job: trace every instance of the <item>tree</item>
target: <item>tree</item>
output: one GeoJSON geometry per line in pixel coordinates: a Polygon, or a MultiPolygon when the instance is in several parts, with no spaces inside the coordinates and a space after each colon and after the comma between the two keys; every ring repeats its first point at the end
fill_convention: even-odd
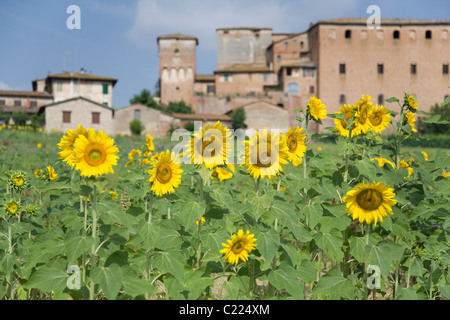
{"type": "Polygon", "coordinates": [[[139,119],[134,119],[134,120],[130,122],[130,129],[133,135],[141,135],[141,133],[144,129],[145,131],[145,127],[139,119]]]}
{"type": "Polygon", "coordinates": [[[16,111],[12,113],[12,118],[16,126],[25,126],[28,119],[28,114],[22,111],[16,111]]]}
{"type": "Polygon", "coordinates": [[[161,95],[161,80],[159,77],[158,80],[155,84],[155,88],[154,86],[155,92],[155,96],[160,97],[161,95]]]}
{"type": "Polygon", "coordinates": [[[190,105],[186,105],[184,101],[179,101],[181,102],[170,102],[168,106],[166,107],[166,111],[170,113],[177,113],[192,114],[194,113],[190,105]]]}
{"type": "Polygon", "coordinates": [[[231,118],[231,121],[233,129],[245,128],[246,126],[244,122],[245,122],[246,117],[244,108],[240,107],[233,111],[231,118]]]}
{"type": "MultiPolygon", "coordinates": [[[[418,123],[418,129],[421,134],[440,134],[445,135],[450,134],[450,127],[448,124],[430,123],[425,122],[419,118],[418,123]]],[[[436,104],[430,108],[430,115],[441,115],[441,119],[446,119],[444,120],[450,121],[450,103],[445,103],[442,105],[436,104]]]]}
{"type": "Polygon", "coordinates": [[[130,98],[130,104],[138,104],[145,105],[145,106],[159,110],[163,110],[162,106],[157,103],[152,97],[150,91],[146,89],[144,89],[137,95],[135,94],[131,100],[130,98]]]}

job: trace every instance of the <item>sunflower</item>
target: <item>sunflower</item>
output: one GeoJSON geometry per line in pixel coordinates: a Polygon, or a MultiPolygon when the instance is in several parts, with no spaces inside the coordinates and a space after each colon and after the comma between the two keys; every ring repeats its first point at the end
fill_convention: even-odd
{"type": "Polygon", "coordinates": [[[204,217],[202,216],[201,218],[196,220],[196,224],[198,227],[199,224],[199,220],[203,226],[204,221],[205,222],[206,221],[204,217]]]}
{"type": "Polygon", "coordinates": [[[116,200],[118,199],[118,195],[117,192],[111,190],[110,192],[109,190],[110,195],[112,200],[116,200]]]}
{"type": "Polygon", "coordinates": [[[245,149],[244,158],[244,162],[241,166],[247,169],[247,172],[255,178],[262,178],[276,175],[283,170],[282,164],[288,164],[287,160],[289,156],[289,150],[284,139],[280,139],[280,133],[274,132],[269,134],[265,127],[263,132],[256,131],[255,135],[250,136],[248,140],[244,141],[245,149]]]}
{"type": "Polygon", "coordinates": [[[21,171],[16,171],[12,173],[9,178],[9,183],[11,187],[18,191],[23,190],[27,187],[28,183],[28,181],[26,173],[21,171]]]}
{"type": "Polygon", "coordinates": [[[390,120],[390,115],[388,111],[388,109],[381,105],[379,106],[377,105],[372,108],[372,111],[369,117],[369,122],[371,126],[370,129],[375,132],[377,133],[381,133],[389,126],[390,120]]]}
{"type": "Polygon", "coordinates": [[[211,175],[211,179],[213,179],[217,177],[220,181],[227,180],[232,178],[235,171],[235,166],[232,164],[227,164],[228,170],[220,166],[215,167],[211,175]]]}
{"type": "Polygon", "coordinates": [[[144,155],[146,157],[150,157],[152,152],[153,152],[155,148],[153,142],[153,137],[149,134],[146,135],[145,143],[145,147],[146,149],[144,155]]]}
{"type": "Polygon", "coordinates": [[[307,148],[305,142],[306,134],[303,134],[303,128],[299,128],[298,126],[294,129],[290,127],[287,134],[282,134],[282,139],[284,139],[289,151],[288,156],[288,160],[292,162],[296,161],[298,164],[298,158],[302,159],[307,148]]]}
{"type": "Polygon", "coordinates": [[[112,173],[114,172],[112,166],[117,164],[117,159],[120,158],[116,155],[119,151],[118,149],[114,144],[114,140],[102,131],[96,132],[92,128],[88,132],[87,137],[83,135],[79,135],[74,144],[74,148],[73,153],[76,160],[76,169],[81,171],[81,175],[90,177],[91,176],[97,177],[104,174],[112,173]]]}
{"type": "Polygon", "coordinates": [[[34,174],[36,178],[40,178],[40,177],[43,172],[43,170],[41,169],[37,169],[34,173],[34,174]]]}
{"type": "Polygon", "coordinates": [[[401,160],[399,166],[399,168],[403,168],[407,169],[408,173],[408,175],[403,178],[409,178],[413,172],[413,168],[406,162],[407,161],[401,160]]]}
{"type": "Polygon", "coordinates": [[[208,169],[212,169],[217,166],[227,163],[227,157],[231,150],[231,131],[226,127],[222,125],[220,121],[217,121],[213,126],[207,125],[203,128],[199,128],[199,129],[190,140],[190,144],[186,145],[188,154],[191,159],[191,163],[198,165],[204,164],[208,169]]]}
{"type": "Polygon", "coordinates": [[[63,137],[62,137],[57,147],[63,151],[59,152],[59,157],[70,166],[75,166],[77,161],[73,154],[73,150],[74,144],[77,139],[80,135],[87,137],[88,133],[88,129],[82,127],[82,125],[78,125],[77,130],[69,129],[63,137]]]}
{"type": "Polygon", "coordinates": [[[389,160],[384,158],[372,158],[369,160],[374,161],[372,160],[377,160],[378,162],[379,167],[383,167],[384,165],[384,164],[388,163],[394,170],[395,168],[395,164],[389,160]]]}
{"type": "Polygon", "coordinates": [[[417,130],[414,123],[416,120],[413,112],[410,111],[405,114],[404,124],[409,124],[411,127],[411,131],[413,132],[417,132],[417,130]]]}
{"type": "Polygon", "coordinates": [[[147,180],[152,182],[151,190],[157,195],[161,197],[166,194],[173,193],[175,188],[177,188],[181,183],[181,174],[183,171],[174,154],[171,155],[169,150],[160,153],[153,169],[148,170],[148,173],[152,176],[147,180]]]}
{"type": "Polygon", "coordinates": [[[321,100],[315,97],[311,97],[310,100],[307,105],[307,113],[316,121],[321,121],[318,119],[325,119],[327,114],[326,109],[326,105],[322,104],[321,100]]]}
{"type": "Polygon", "coordinates": [[[428,161],[428,154],[426,152],[422,151],[421,152],[423,156],[425,161],[428,161]]]}
{"type": "Polygon", "coordinates": [[[369,184],[363,182],[348,192],[342,200],[347,203],[345,208],[348,212],[348,215],[352,215],[353,220],[359,219],[360,224],[361,223],[365,222],[369,224],[373,222],[375,227],[379,218],[382,223],[384,218],[387,217],[387,213],[393,214],[392,208],[397,202],[397,200],[392,199],[395,195],[392,188],[387,187],[381,182],[369,184]]]}
{"type": "Polygon", "coordinates": [[[254,234],[249,234],[249,230],[244,234],[243,230],[239,230],[237,235],[235,234],[232,235],[231,240],[227,240],[227,243],[222,243],[223,248],[219,253],[225,253],[224,258],[231,264],[237,265],[240,258],[244,262],[248,260],[249,254],[251,251],[255,249],[256,245],[255,241],[258,240],[254,236],[254,234]]]}
{"type": "Polygon", "coordinates": [[[55,180],[58,176],[55,170],[52,166],[48,165],[50,166],[47,166],[48,179],[51,181],[55,180]]]}
{"type": "Polygon", "coordinates": [[[21,205],[14,200],[5,205],[5,211],[8,216],[13,216],[18,215],[19,210],[21,205]]]}
{"type": "Polygon", "coordinates": [[[450,173],[448,172],[443,172],[442,176],[445,178],[450,177],[450,173]]]}
{"type": "Polygon", "coordinates": [[[413,95],[407,95],[407,105],[408,107],[411,111],[419,109],[418,108],[418,102],[416,101],[415,100],[413,95]]]}
{"type": "Polygon", "coordinates": [[[371,101],[371,96],[363,94],[361,99],[356,102],[355,125],[355,135],[366,134],[371,127],[370,118],[372,114],[372,108],[373,104],[371,101]]]}
{"type": "MultiPolygon", "coordinates": [[[[349,135],[349,129],[347,129],[348,124],[348,120],[354,116],[355,110],[356,109],[355,105],[350,105],[344,104],[340,109],[336,114],[345,114],[345,119],[339,119],[335,118],[334,121],[336,126],[334,131],[338,131],[338,133],[342,136],[348,137],[349,135]]],[[[355,134],[355,132],[352,127],[352,138],[355,134]]],[[[354,123],[353,126],[354,128],[354,123]]]]}
{"type": "Polygon", "coordinates": [[[141,152],[140,150],[136,149],[132,149],[128,155],[128,157],[131,161],[132,160],[136,157],[137,154],[140,157],[142,153],[141,152]]]}

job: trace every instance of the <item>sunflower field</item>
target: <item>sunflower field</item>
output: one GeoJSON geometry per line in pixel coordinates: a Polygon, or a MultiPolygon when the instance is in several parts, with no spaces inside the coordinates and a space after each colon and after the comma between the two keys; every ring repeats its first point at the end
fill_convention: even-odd
{"type": "Polygon", "coordinates": [[[417,114],[427,123],[449,124],[444,120],[420,110],[413,96],[406,94],[401,98],[386,99],[388,107],[373,105],[370,96],[364,95],[352,105],[344,105],[337,113],[327,114],[326,106],[314,96],[304,108],[296,109],[298,125],[285,132],[262,130],[252,132],[241,140],[220,122],[203,126],[183,137],[183,143],[154,139],[149,135],[142,139],[114,136],[82,126],[63,133],[44,133],[24,127],[0,126],[0,299],[11,300],[135,300],[257,300],[261,299],[286,300],[337,300],[450,299],[450,225],[449,184],[450,151],[436,148],[432,152],[402,147],[406,139],[419,139],[415,125],[417,114]],[[335,126],[329,129],[336,137],[336,153],[314,147],[314,134],[307,130],[312,121],[321,124],[326,117],[333,119],[335,126]],[[396,134],[388,136],[382,133],[391,126],[396,134]]]}

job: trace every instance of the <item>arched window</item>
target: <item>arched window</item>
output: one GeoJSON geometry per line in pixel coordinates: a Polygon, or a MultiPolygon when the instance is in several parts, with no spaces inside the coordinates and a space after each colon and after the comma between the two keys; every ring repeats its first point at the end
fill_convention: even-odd
{"type": "Polygon", "coordinates": [[[397,30],[396,29],[393,33],[393,38],[395,39],[399,39],[400,37],[400,32],[397,30]]]}
{"type": "Polygon", "coordinates": [[[432,38],[432,34],[431,30],[427,30],[425,34],[425,38],[427,39],[431,39],[432,38]]]}

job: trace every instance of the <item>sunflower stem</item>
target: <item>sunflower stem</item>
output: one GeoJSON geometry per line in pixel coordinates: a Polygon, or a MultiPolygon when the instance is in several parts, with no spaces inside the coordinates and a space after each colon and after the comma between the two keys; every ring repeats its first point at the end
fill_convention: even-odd
{"type": "MultiPolygon", "coordinates": [[[[97,213],[96,209],[97,193],[97,188],[95,183],[93,183],[92,202],[92,220],[93,218],[92,227],[92,237],[94,241],[93,242],[91,253],[91,273],[96,264],[96,247],[95,242],[96,244],[97,226],[97,213]]],[[[90,296],[90,300],[94,300],[95,296],[95,285],[92,279],[92,275],[91,274],[90,296]]]]}
{"type": "MultiPolygon", "coordinates": [[[[304,155],[303,164],[304,177],[305,181],[308,177],[307,168],[307,151],[305,151],[304,155]]],[[[308,113],[306,113],[305,118],[305,132],[306,136],[305,140],[305,144],[307,147],[307,143],[308,131],[308,124],[309,120],[308,113]]],[[[306,193],[305,194],[306,196],[306,193]]]]}

